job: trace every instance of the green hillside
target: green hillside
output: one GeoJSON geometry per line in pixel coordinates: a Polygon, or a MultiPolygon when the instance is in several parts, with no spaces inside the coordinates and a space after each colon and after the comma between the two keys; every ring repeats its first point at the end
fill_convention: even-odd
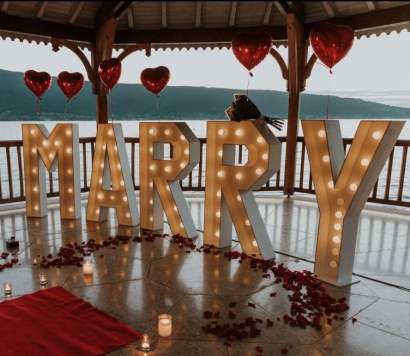
{"type": "MultiPolygon", "coordinates": [[[[166,88],[161,95],[160,104],[161,117],[168,119],[210,119],[223,118],[225,109],[229,106],[232,99],[232,94],[243,91],[239,90],[183,86],[166,88]]],[[[35,112],[35,97],[25,86],[22,73],[0,70],[0,120],[33,120],[35,112]]],[[[41,119],[48,120],[62,120],[66,119],[85,120],[95,120],[95,97],[91,91],[89,82],[82,91],[69,105],[69,115],[64,115],[65,100],[57,85],[54,77],[51,89],[44,96],[41,105],[41,119]]],[[[112,99],[114,116],[118,119],[148,119],[157,117],[155,97],[146,91],[141,85],[133,84],[119,84],[114,88],[112,99]]],[[[330,112],[332,118],[410,118],[410,109],[391,106],[355,99],[330,96],[330,112]]],[[[287,114],[287,93],[278,91],[252,90],[249,95],[263,113],[268,115],[286,118],[287,114]]],[[[301,101],[301,118],[320,118],[325,116],[327,97],[322,95],[303,94],[301,101]]]]}

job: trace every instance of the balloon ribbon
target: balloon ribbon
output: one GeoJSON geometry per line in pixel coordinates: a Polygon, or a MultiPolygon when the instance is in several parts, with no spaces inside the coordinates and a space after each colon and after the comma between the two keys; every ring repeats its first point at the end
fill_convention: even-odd
{"type": "Polygon", "coordinates": [[[158,119],[160,118],[160,97],[157,93],[156,98],[156,108],[158,119]]]}

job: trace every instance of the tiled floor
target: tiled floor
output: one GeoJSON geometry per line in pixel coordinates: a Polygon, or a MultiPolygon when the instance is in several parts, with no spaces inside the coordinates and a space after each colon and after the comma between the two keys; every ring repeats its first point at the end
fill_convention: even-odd
{"type": "MultiPolygon", "coordinates": [[[[236,261],[230,262],[219,255],[195,253],[187,254],[164,238],[154,242],[130,243],[115,249],[104,250],[104,259],[97,252],[94,259],[95,271],[93,281],[84,281],[80,267],[68,267],[47,270],[49,285],[61,285],[101,309],[139,330],[154,333],[158,314],[165,312],[173,315],[173,336],[169,339],[159,339],[155,349],[150,355],[256,355],[255,346],[262,346],[265,355],[280,355],[282,348],[287,347],[289,355],[408,355],[410,348],[410,226],[410,214],[408,210],[396,211],[384,208],[383,212],[368,208],[362,214],[356,252],[355,272],[379,281],[359,278],[360,283],[344,288],[326,287],[330,294],[338,298],[346,295],[350,308],[343,321],[336,321],[320,330],[293,328],[278,320],[272,328],[264,330],[262,335],[248,341],[234,342],[232,347],[226,347],[222,341],[203,332],[203,310],[226,310],[230,301],[237,301],[236,311],[237,317],[250,316],[275,319],[289,311],[288,293],[282,288],[236,261]],[[247,308],[248,300],[256,304],[256,309],[247,308]],[[271,292],[277,292],[277,298],[270,298],[271,292]],[[385,283],[405,287],[400,289],[385,283]],[[358,322],[352,323],[353,315],[358,322]]],[[[61,246],[69,242],[82,241],[92,238],[98,240],[114,234],[135,234],[138,230],[123,228],[118,231],[113,217],[105,224],[86,223],[85,218],[77,222],[60,222],[58,208],[50,208],[48,217],[43,219],[25,219],[24,209],[0,212],[1,251],[6,250],[5,239],[14,234],[20,242],[20,265],[0,272],[0,287],[4,281],[13,281],[13,296],[22,295],[39,289],[38,277],[39,268],[32,265],[33,258],[38,255],[55,254],[61,246]]],[[[285,200],[279,195],[272,194],[258,197],[260,209],[277,252],[277,260],[297,270],[314,268],[312,264],[301,259],[313,260],[318,213],[316,205],[310,198],[285,200]]],[[[192,213],[200,230],[202,226],[203,197],[198,195],[189,198],[192,213]]],[[[132,345],[111,354],[115,355],[142,355],[132,345]]],[[[234,241],[233,248],[240,249],[239,245],[234,241]]],[[[196,245],[201,245],[200,237],[196,245]]]]}

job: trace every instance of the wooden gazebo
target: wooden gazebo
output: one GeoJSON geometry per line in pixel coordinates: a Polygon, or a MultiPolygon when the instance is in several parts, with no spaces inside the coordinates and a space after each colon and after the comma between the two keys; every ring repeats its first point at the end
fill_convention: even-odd
{"type": "Polygon", "coordinates": [[[229,47],[234,34],[245,30],[264,31],[271,33],[275,46],[288,45],[288,54],[287,63],[274,48],[271,53],[278,63],[289,92],[288,120],[284,192],[289,195],[293,193],[295,170],[295,156],[298,122],[300,92],[304,90],[306,81],[316,60],[315,56],[307,58],[309,28],[315,23],[326,20],[332,22],[351,26],[355,31],[356,37],[376,35],[410,28],[410,1],[305,1],[227,1],[221,2],[183,1],[122,1],[118,2],[56,1],[2,1],[0,5],[0,35],[3,39],[7,38],[32,41],[39,43],[52,43],[54,51],[63,46],[69,48],[79,57],[85,67],[97,98],[97,120],[101,123],[107,122],[107,93],[96,74],[100,61],[111,57],[113,48],[122,50],[119,56],[121,60],[134,51],[143,50],[148,55],[154,50],[161,48],[216,48],[229,47]],[[91,64],[82,51],[86,47],[92,52],[91,64]]]}

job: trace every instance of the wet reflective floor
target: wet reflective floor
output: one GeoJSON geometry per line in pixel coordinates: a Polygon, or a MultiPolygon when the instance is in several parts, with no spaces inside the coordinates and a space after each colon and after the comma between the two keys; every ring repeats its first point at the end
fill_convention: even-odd
{"type": "MultiPolygon", "coordinates": [[[[60,285],[104,311],[138,330],[153,335],[155,339],[155,349],[147,355],[258,355],[257,346],[264,350],[262,355],[280,355],[287,349],[287,355],[408,355],[410,347],[410,283],[410,210],[371,205],[362,212],[356,250],[355,269],[359,282],[347,288],[337,288],[326,285],[327,291],[336,298],[346,297],[350,308],[344,315],[344,320],[336,320],[330,325],[324,324],[322,330],[295,328],[275,319],[289,312],[288,291],[236,260],[229,261],[222,256],[195,252],[187,253],[167,239],[124,244],[115,249],[109,248],[94,254],[94,275],[92,280],[84,279],[81,268],[70,266],[45,270],[49,286],[60,285]],[[225,312],[230,302],[236,302],[235,312],[238,319],[249,316],[275,320],[274,327],[265,330],[257,337],[225,345],[223,340],[203,332],[202,327],[207,321],[203,319],[203,312],[208,310],[225,312]],[[173,332],[170,338],[155,338],[157,318],[162,312],[173,315],[173,332]],[[255,308],[247,308],[248,302],[254,303],[255,308]],[[271,293],[278,293],[274,299],[271,293]]],[[[5,240],[13,234],[20,243],[19,264],[0,273],[0,286],[7,281],[13,284],[13,296],[23,295],[39,289],[39,267],[31,264],[37,255],[56,254],[64,244],[94,239],[98,242],[116,234],[135,236],[137,229],[117,228],[113,213],[105,224],[86,223],[85,216],[79,221],[60,221],[58,207],[50,207],[48,217],[41,219],[26,219],[23,208],[0,212],[0,251],[6,251],[5,240]]],[[[315,246],[318,212],[316,203],[310,197],[298,196],[289,200],[275,193],[258,196],[259,207],[276,251],[276,259],[294,270],[313,269],[315,246]]],[[[203,227],[203,196],[199,194],[188,197],[192,213],[200,231],[203,227]]],[[[111,355],[145,355],[133,344],[115,352],[111,355]]],[[[239,244],[234,241],[231,248],[240,250],[239,244]]],[[[202,245],[201,236],[195,241],[198,246],[202,245]]]]}

